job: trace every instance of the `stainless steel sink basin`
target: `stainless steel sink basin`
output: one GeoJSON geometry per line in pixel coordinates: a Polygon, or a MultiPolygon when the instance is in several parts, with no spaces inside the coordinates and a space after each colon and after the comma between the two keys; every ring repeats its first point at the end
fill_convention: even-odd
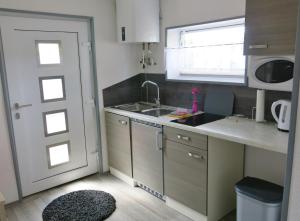
{"type": "Polygon", "coordinates": [[[148,104],[141,102],[136,102],[138,103],[126,104],[122,105],[114,106],[114,108],[127,111],[134,112],[141,112],[145,110],[149,110],[155,108],[155,105],[148,104]]]}
{"type": "Polygon", "coordinates": [[[175,110],[173,110],[165,108],[152,108],[154,109],[145,110],[144,109],[141,113],[146,115],[158,117],[169,114],[175,110]]]}
{"type": "Polygon", "coordinates": [[[158,117],[161,116],[169,114],[175,110],[171,108],[161,107],[157,107],[156,105],[152,104],[145,103],[141,102],[137,102],[137,103],[126,104],[122,105],[114,106],[114,108],[126,111],[139,113],[141,114],[158,117]]]}

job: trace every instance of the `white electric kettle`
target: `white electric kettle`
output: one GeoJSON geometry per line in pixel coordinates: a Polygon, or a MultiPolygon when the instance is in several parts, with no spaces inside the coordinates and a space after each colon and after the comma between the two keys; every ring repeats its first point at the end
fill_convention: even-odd
{"type": "Polygon", "coordinates": [[[291,102],[287,100],[281,100],[277,101],[272,104],[271,111],[274,118],[278,124],[278,129],[282,131],[288,132],[289,130],[290,124],[291,106],[291,102]],[[279,118],[277,115],[276,111],[276,107],[278,106],[281,105],[279,114],[279,118]]]}

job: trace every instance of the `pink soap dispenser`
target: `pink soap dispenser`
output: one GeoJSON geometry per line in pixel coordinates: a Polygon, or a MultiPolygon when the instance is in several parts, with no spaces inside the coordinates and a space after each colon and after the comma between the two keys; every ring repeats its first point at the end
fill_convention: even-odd
{"type": "Polygon", "coordinates": [[[192,108],[192,113],[197,113],[198,111],[198,100],[197,95],[199,94],[200,90],[197,88],[192,88],[193,101],[192,108]]]}

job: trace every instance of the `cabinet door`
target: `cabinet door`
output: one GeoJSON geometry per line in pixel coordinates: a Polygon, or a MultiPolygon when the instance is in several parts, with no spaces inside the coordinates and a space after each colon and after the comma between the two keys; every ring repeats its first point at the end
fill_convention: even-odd
{"type": "Polygon", "coordinates": [[[109,166],[114,168],[131,177],[132,177],[132,163],[131,152],[130,129],[130,123],[129,118],[122,116],[110,113],[106,113],[106,122],[107,142],[108,148],[109,166]]]}
{"type": "Polygon", "coordinates": [[[297,22],[297,12],[298,0],[246,0],[246,24],[245,22],[246,29],[245,34],[244,55],[261,55],[284,54],[294,54],[297,22]]]}
{"type": "Polygon", "coordinates": [[[160,135],[162,130],[163,129],[152,126],[136,122],[132,122],[132,142],[133,164],[133,177],[137,182],[147,186],[153,190],[163,194],[163,159],[162,161],[163,155],[162,150],[159,146],[159,137],[162,139],[160,135]]]}
{"type": "Polygon", "coordinates": [[[165,194],[167,196],[181,203],[194,210],[199,212],[204,215],[208,214],[207,213],[207,156],[207,151],[202,150],[178,143],[172,141],[166,140],[164,151],[165,194]]]}

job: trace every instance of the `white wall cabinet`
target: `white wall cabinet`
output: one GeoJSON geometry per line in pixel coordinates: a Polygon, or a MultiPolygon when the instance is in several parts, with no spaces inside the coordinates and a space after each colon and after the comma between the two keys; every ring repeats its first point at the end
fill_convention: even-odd
{"type": "Polygon", "coordinates": [[[117,20],[117,27],[118,41],[126,43],[136,43],[151,42],[149,43],[159,42],[160,38],[159,31],[159,0],[116,0],[117,20]]]}

